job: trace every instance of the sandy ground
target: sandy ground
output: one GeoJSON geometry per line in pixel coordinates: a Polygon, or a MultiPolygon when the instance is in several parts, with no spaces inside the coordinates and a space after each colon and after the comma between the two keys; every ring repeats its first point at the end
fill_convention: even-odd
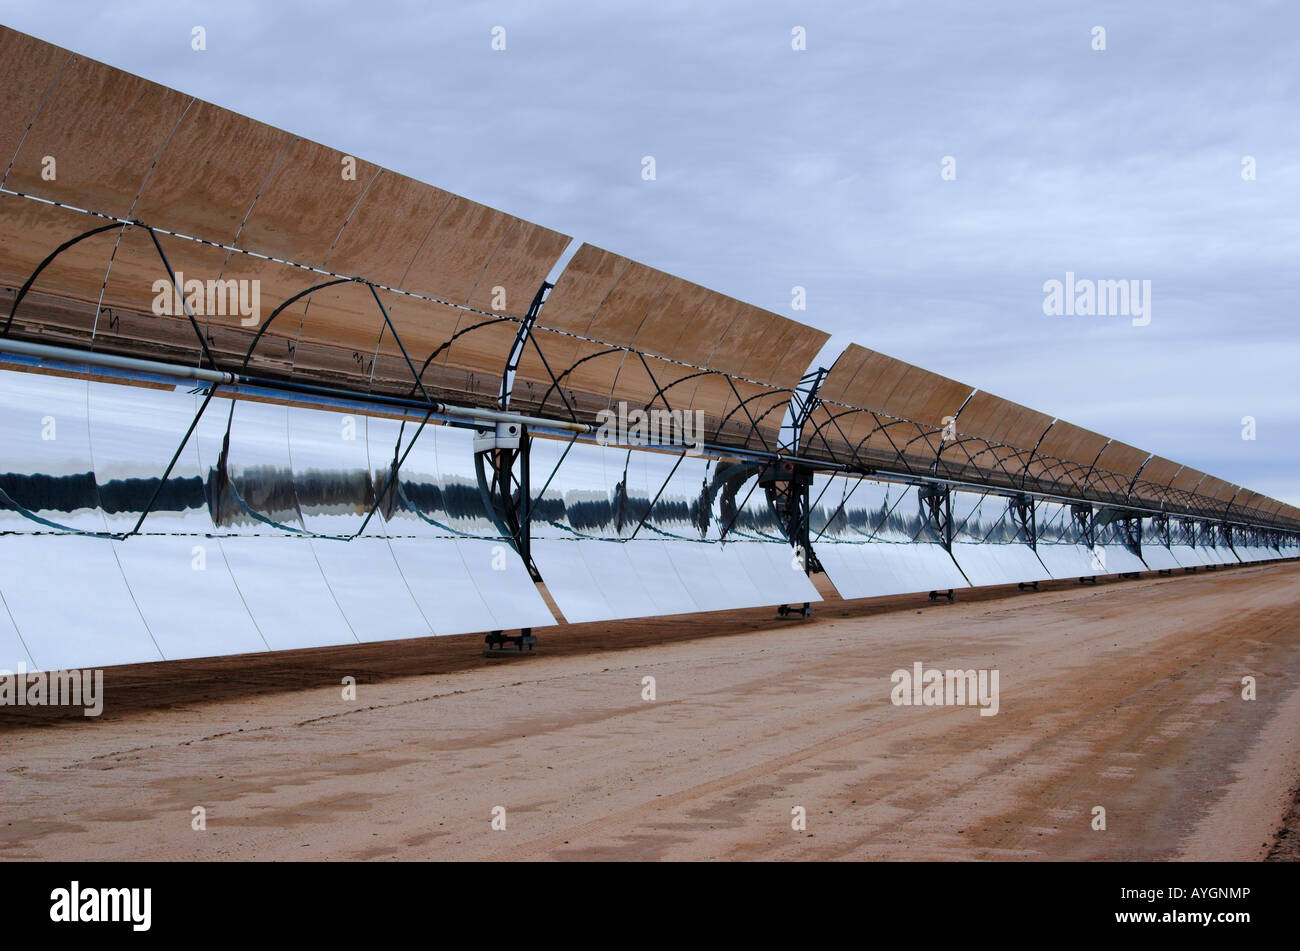
{"type": "Polygon", "coordinates": [[[831,598],[812,620],[775,620],[771,609],[541,630],[542,655],[520,660],[484,660],[477,636],[111,669],[105,714],[96,720],[39,709],[0,708],[0,857],[11,859],[1095,859],[1260,858],[1274,849],[1300,773],[1300,564],[1284,564],[1084,586],[1051,582],[1041,592],[987,589],[947,606],[913,597],[846,603],[831,598]],[[919,661],[927,667],[998,669],[1001,711],[983,718],[975,707],[892,706],[890,673],[919,661]],[[358,678],[356,701],[342,699],[342,676],[358,678]],[[1258,700],[1240,698],[1245,675],[1257,678],[1258,700]],[[792,808],[806,809],[807,829],[792,830],[792,808]],[[655,677],[657,700],[641,699],[645,676],[655,677]],[[206,830],[191,829],[195,806],[206,808],[206,830]],[[1094,806],[1106,808],[1106,830],[1092,829],[1094,806]],[[496,806],[505,809],[505,830],[491,828],[496,806]]]}

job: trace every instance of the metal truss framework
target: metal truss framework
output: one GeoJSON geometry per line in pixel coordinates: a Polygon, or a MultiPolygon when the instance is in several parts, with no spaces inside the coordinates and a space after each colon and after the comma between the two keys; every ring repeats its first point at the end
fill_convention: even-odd
{"type": "Polygon", "coordinates": [[[918,482],[930,479],[992,487],[1012,497],[1018,490],[1044,497],[1084,500],[1139,512],[1180,514],[1213,522],[1262,525],[1287,532],[1297,526],[1273,522],[1263,513],[1234,513],[1217,500],[1173,487],[1115,473],[1099,467],[1095,459],[1089,466],[1047,455],[1037,447],[1027,450],[959,434],[946,438],[943,429],[865,409],[839,406],[825,419],[808,422],[820,454],[849,472],[896,477],[918,482]],[[838,423],[842,417],[859,414],[867,416],[875,423],[866,437],[856,441],[849,440],[838,423]],[[889,454],[862,452],[862,444],[879,432],[892,448],[889,454]],[[923,432],[905,441],[896,441],[891,432],[895,428],[919,429],[923,432]],[[1035,475],[1029,468],[1030,461],[1040,463],[1041,471],[1035,475]],[[953,450],[960,450],[964,460],[953,462],[953,450]],[[928,466],[918,467],[918,457],[930,459],[928,466]],[[972,454],[968,447],[981,444],[985,447],[972,454]],[[928,451],[934,442],[940,447],[936,453],[928,451]],[[840,437],[837,444],[831,441],[836,433],[840,437]]]}
{"type": "MultiPolygon", "coordinates": [[[[567,395],[564,382],[583,365],[602,358],[635,359],[654,385],[653,395],[644,409],[680,410],[673,392],[707,376],[725,381],[735,404],[713,429],[722,434],[734,420],[746,426],[743,436],[708,446],[711,453],[759,461],[745,470],[756,475],[783,532],[811,574],[821,570],[809,533],[810,487],[815,471],[832,471],[916,484],[935,539],[951,550],[951,487],[966,486],[1009,496],[1018,526],[1030,547],[1036,546],[1035,499],[1050,498],[1070,501],[1083,538],[1093,545],[1096,522],[1118,522],[1127,547],[1140,556],[1142,518],[1154,518],[1166,534],[1170,515],[1188,520],[1202,538],[1293,537],[1291,526],[1258,521],[1193,492],[1140,479],[1143,466],[1130,478],[1098,466],[1101,453],[1087,466],[1042,452],[1046,429],[1028,451],[960,433],[955,427],[928,427],[911,420],[823,399],[819,391],[828,371],[821,367],[805,375],[794,389],[768,386],[758,393],[742,397],[735,378],[721,371],[655,357],[660,363],[678,368],[670,379],[653,372],[647,354],[627,346],[603,344],[567,365],[551,363],[536,330],[551,283],[541,284],[523,320],[493,313],[449,335],[417,364],[379,296],[380,286],[359,277],[333,275],[279,302],[258,327],[238,367],[226,368],[214,355],[168,259],[157,229],[143,222],[114,219],[63,240],[35,268],[13,298],[0,338],[11,336],[19,309],[44,273],[66,251],[97,235],[137,228],[148,233],[164,273],[183,304],[186,319],[195,336],[200,363],[230,381],[239,380],[289,392],[339,392],[289,379],[247,375],[255,352],[273,326],[294,305],[325,289],[347,284],[364,288],[411,376],[402,403],[427,412],[404,445],[400,435],[387,481],[365,521],[379,508],[426,423],[447,408],[436,400],[424,376],[437,360],[477,331],[509,321],[516,327],[512,347],[502,356],[496,405],[501,412],[509,410],[515,376],[524,353],[531,348],[550,380],[537,405],[539,419],[591,428],[567,395]],[[855,443],[845,433],[840,420],[853,415],[869,417],[873,426],[855,443]],[[777,411],[786,415],[775,445],[759,427],[777,411]],[[862,449],[877,433],[884,437],[892,452],[862,449]],[[749,407],[762,397],[772,402],[757,415],[749,407]],[[894,431],[917,433],[900,440],[894,431]]],[[[495,422],[475,458],[481,490],[502,536],[516,548],[536,580],[541,578],[529,552],[530,464],[528,427],[517,423],[495,422]]],[[[213,382],[158,485],[161,489],[221,382],[213,382]]],[[[352,392],[357,399],[393,399],[382,393],[352,392]]],[[[152,501],[130,533],[138,533],[152,506],[152,501]]],[[[966,405],[964,401],[951,419],[955,424],[966,405]]],[[[483,421],[460,420],[461,425],[484,425],[483,421]]]]}

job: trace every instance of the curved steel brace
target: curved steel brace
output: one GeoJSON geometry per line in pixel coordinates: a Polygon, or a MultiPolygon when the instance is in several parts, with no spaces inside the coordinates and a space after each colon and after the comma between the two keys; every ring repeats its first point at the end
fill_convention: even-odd
{"type": "Polygon", "coordinates": [[[114,223],[87,231],[63,243],[46,257],[36,268],[24,283],[18,292],[13,302],[3,331],[0,336],[7,336],[13,323],[18,306],[28,293],[39,275],[65,251],[88,238],[101,233],[120,228],[124,231],[129,225],[114,223]]]}
{"type": "Polygon", "coordinates": [[[1131,498],[1134,489],[1142,472],[1153,458],[1155,458],[1155,453],[1150,453],[1146,459],[1138,468],[1134,474],[1129,484],[1126,494],[1126,500],[1131,498]]]}
{"type": "Polygon", "coordinates": [[[135,222],[147,230],[167,272],[172,286],[179,297],[185,314],[191,325],[199,342],[201,351],[208,361],[211,368],[217,371],[219,367],[210,349],[206,338],[194,314],[185,298],[184,291],[180,286],[176,273],[171,267],[161,243],[154,229],[140,222],[135,222]]]}
{"type": "Polygon", "coordinates": [[[624,349],[611,346],[609,349],[598,351],[582,358],[573,364],[556,378],[544,394],[538,409],[538,414],[543,416],[546,403],[552,392],[558,390],[562,381],[579,366],[589,361],[602,356],[625,353],[624,349]]]}
{"type": "Polygon", "coordinates": [[[823,404],[819,396],[819,390],[829,371],[826,367],[820,367],[803,376],[796,388],[790,390],[791,398],[788,404],[790,408],[790,426],[791,436],[784,448],[797,452],[801,444],[802,431],[814,411],[823,404]]]}
{"type": "Polygon", "coordinates": [[[1069,470],[1072,465],[1077,469],[1081,468],[1078,464],[1052,457],[1040,456],[1044,463],[1040,474],[1035,480],[1040,487],[1045,482],[1054,487],[1066,486],[1065,479],[1069,477],[1069,470]]]}
{"type": "Polygon", "coordinates": [[[990,443],[986,442],[986,448],[972,455],[967,450],[967,456],[972,466],[978,466],[975,460],[986,453],[994,453],[994,460],[998,467],[1007,478],[1010,484],[1015,486],[1016,478],[1005,465],[1005,459],[1014,458],[1019,462],[1021,457],[1028,451],[998,443],[990,443]],[[1004,456],[998,456],[995,451],[999,449],[1008,450],[1008,454],[1004,456]]]}
{"type": "MultiPolygon", "coordinates": [[[[896,457],[910,475],[915,473],[901,449],[897,446],[889,432],[891,426],[902,424],[918,425],[912,421],[899,418],[891,418],[888,423],[881,424],[877,413],[871,412],[872,417],[878,425],[852,449],[855,461],[858,457],[858,451],[867,440],[877,432],[884,434],[894,452],[896,457]]],[[[903,446],[910,445],[910,441],[903,446]]]]}
{"type": "MultiPolygon", "coordinates": [[[[724,376],[728,381],[737,400],[736,405],[719,421],[718,432],[739,411],[743,410],[750,423],[751,434],[757,434],[765,451],[773,451],[758,429],[758,424],[778,409],[783,410],[790,405],[790,395],[794,392],[788,388],[773,388],[755,393],[748,397],[742,398],[735,386],[733,378],[718,371],[708,371],[724,376]],[[752,401],[773,395],[784,396],[782,400],[770,406],[755,418],[749,411],[748,404],[752,401]]],[[[747,436],[745,443],[749,441],[747,436]]]]}
{"type": "MultiPolygon", "coordinates": [[[[757,393],[743,400],[722,419],[719,428],[728,421],[736,411],[752,400],[775,393],[790,392],[784,389],[775,389],[770,391],[757,393]]],[[[750,417],[751,423],[755,426],[778,409],[784,409],[788,404],[788,402],[778,403],[771,406],[756,418],[750,417]]],[[[747,410],[745,415],[749,415],[747,410]]]]}
{"type": "MultiPolygon", "coordinates": [[[[417,374],[404,346],[379,298],[374,285],[356,278],[336,278],[310,287],[291,296],[278,305],[261,325],[250,343],[241,366],[241,371],[246,370],[257,345],[275,320],[291,305],[317,291],[341,284],[352,283],[365,284],[380,310],[388,330],[392,333],[416,381],[416,386],[429,404],[433,403],[417,374]]],[[[403,453],[398,455],[406,423],[399,430],[394,463],[359,529],[348,538],[355,538],[361,535],[380,506],[390,494],[399,476],[398,470],[432,416],[427,412],[403,453]]],[[[228,412],[227,425],[218,462],[218,485],[228,484],[235,489],[228,473],[229,451],[235,404],[233,399],[228,412]]],[[[286,531],[297,532],[294,528],[270,520],[249,509],[250,514],[286,531]]],[[[295,484],[294,490],[295,504],[299,504],[295,484]]],[[[219,512],[214,514],[214,520],[219,519],[219,512]]]]}
{"type": "MultiPolygon", "coordinates": [[[[514,375],[517,369],[527,343],[532,336],[532,330],[542,306],[549,291],[554,285],[544,280],[538,289],[518,330],[507,359],[502,375],[498,399],[498,407],[503,410],[508,409],[514,375]]],[[[425,366],[421,371],[421,376],[427,365],[427,360],[425,366]]]]}
{"type": "MultiPolygon", "coordinates": [[[[497,317],[481,321],[470,326],[454,332],[450,337],[436,348],[424,361],[419,372],[419,378],[422,380],[424,374],[437,356],[449,349],[454,342],[461,337],[482,327],[505,322],[512,322],[512,318],[502,317],[497,317]]],[[[414,397],[419,390],[418,386],[413,384],[409,396],[414,397]]]]}
{"type": "MultiPolygon", "coordinates": [[[[757,431],[758,423],[776,410],[788,404],[788,399],[771,407],[755,419],[749,412],[748,404],[757,399],[776,394],[788,394],[794,392],[788,388],[775,388],[759,392],[743,399],[736,389],[732,377],[723,371],[707,369],[694,371],[661,385],[647,365],[643,367],[655,388],[655,392],[647,403],[647,408],[657,399],[661,399],[666,407],[671,411],[668,395],[673,388],[689,381],[710,376],[719,376],[728,381],[738,402],[720,421],[720,426],[726,423],[739,411],[744,411],[751,424],[751,432],[757,434],[764,447],[768,449],[766,440],[757,431]]],[[[645,354],[629,348],[612,347],[586,355],[567,368],[557,377],[553,377],[553,381],[543,395],[538,407],[538,412],[543,413],[552,393],[557,391],[564,400],[561,383],[582,364],[605,355],[635,353],[645,365],[645,354]]],[[[576,416],[570,407],[570,414],[576,416]]]]}
{"type": "Polygon", "coordinates": [[[1024,466],[1021,487],[1023,490],[1029,477],[1029,467],[1032,463],[1040,448],[1042,443],[1051,430],[1059,420],[1054,418],[1040,435],[1037,440],[1024,466]]]}
{"type": "Polygon", "coordinates": [[[833,425],[840,435],[854,462],[859,462],[858,454],[864,444],[878,432],[884,433],[899,460],[909,473],[913,472],[887,431],[889,427],[912,421],[899,418],[890,418],[890,422],[882,424],[879,415],[873,411],[862,409],[851,408],[832,414],[827,412],[827,418],[820,423],[812,421],[813,431],[816,436],[820,437],[832,459],[838,463],[837,455],[826,438],[823,429],[827,424],[833,425]],[[876,425],[854,445],[838,423],[839,418],[860,413],[870,414],[876,425]]]}
{"type": "Polygon", "coordinates": [[[343,283],[355,283],[354,279],[348,278],[339,278],[315,285],[295,294],[278,305],[261,325],[255,334],[249,346],[241,365],[241,372],[246,371],[248,367],[254,350],[267,330],[280,314],[290,306],[303,298],[323,289],[343,283]]]}
{"type": "MultiPolygon", "coordinates": [[[[943,444],[942,448],[949,445],[962,448],[966,453],[967,459],[969,464],[977,467],[975,460],[980,456],[995,449],[1011,449],[1001,444],[992,443],[980,436],[967,435],[943,444]],[[964,449],[965,445],[974,442],[981,442],[985,443],[985,448],[973,455],[964,449]]],[[[936,461],[932,472],[937,474],[937,465],[940,457],[936,454],[936,461]]],[[[1010,478],[1010,473],[1006,473],[1004,467],[1003,472],[1010,478]]],[[[995,455],[995,460],[1000,464],[1000,460],[995,455]]],[[[1012,449],[1013,454],[1019,451],[1012,449]]]]}
{"type": "Polygon", "coordinates": [[[1083,491],[1087,491],[1090,484],[1092,474],[1101,456],[1111,444],[1114,440],[1108,439],[1096,456],[1083,481],[1083,491]]]}
{"type": "MultiPolygon", "coordinates": [[[[826,419],[821,422],[812,421],[810,416],[814,435],[820,438],[832,460],[838,462],[838,458],[822,430],[828,425],[834,426],[847,447],[851,441],[837,421],[843,417],[859,413],[868,413],[879,425],[879,417],[872,411],[856,408],[845,408],[838,412],[825,412],[826,419]]],[[[850,449],[851,453],[856,457],[856,450],[850,449]]],[[[822,403],[820,408],[825,409],[827,404],[822,403]]],[[[861,447],[861,441],[857,446],[861,447]]]]}
{"type": "MultiPolygon", "coordinates": [[[[956,434],[956,422],[960,414],[973,397],[979,392],[978,389],[972,389],[949,420],[949,424],[953,427],[953,433],[956,434]]],[[[937,475],[937,468],[944,450],[947,444],[946,438],[941,436],[939,445],[935,452],[935,458],[931,467],[931,472],[937,475]]],[[[940,432],[946,432],[947,427],[940,427],[940,432]]]]}

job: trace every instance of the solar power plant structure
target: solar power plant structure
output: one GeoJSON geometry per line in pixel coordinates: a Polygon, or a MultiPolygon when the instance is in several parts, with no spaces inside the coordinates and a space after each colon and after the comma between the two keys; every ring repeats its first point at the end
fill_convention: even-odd
{"type": "Polygon", "coordinates": [[[1136,572],[1185,570],[1297,557],[1300,511],[1281,502],[855,344],[825,369],[813,365],[829,334],[558,233],[4,28],[0,36],[0,510],[0,668],[58,669],[479,632],[494,646],[532,647],[535,630],[552,624],[769,606],[802,612],[820,597],[809,576],[822,571],[845,599],[1136,572]]]}

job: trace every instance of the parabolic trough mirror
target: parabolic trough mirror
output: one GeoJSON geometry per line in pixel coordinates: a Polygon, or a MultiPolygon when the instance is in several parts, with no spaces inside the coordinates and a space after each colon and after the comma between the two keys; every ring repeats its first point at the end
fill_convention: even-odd
{"type": "Polygon", "coordinates": [[[739,461],[547,439],[534,441],[532,452],[533,480],[540,483],[533,513],[532,555],[561,611],[570,622],[717,610],[822,600],[786,541],[757,482],[757,467],[739,461]]]}
{"type": "Polygon", "coordinates": [[[953,524],[953,556],[972,585],[978,586],[1014,583],[1030,583],[1049,579],[1053,576],[1026,540],[1026,530],[1018,522],[1013,500],[997,494],[957,491],[952,493],[953,524]]]}
{"type": "Polygon", "coordinates": [[[811,493],[814,502],[810,519],[812,546],[832,583],[843,597],[854,598],[968,587],[967,581],[946,549],[929,529],[922,514],[918,486],[836,476],[816,476],[811,493]]]}
{"type": "MultiPolygon", "coordinates": [[[[0,533],[0,667],[38,669],[118,664],[544,626],[556,623],[521,556],[493,521],[475,472],[474,431],[414,417],[384,416],[214,395],[203,388],[159,382],[142,385],[6,369],[0,371],[0,533]]],[[[532,556],[566,620],[591,621],[821,600],[757,487],[757,467],[744,462],[554,439],[533,440],[532,556]]]]}
{"type": "Polygon", "coordinates": [[[205,397],[168,384],[146,387],[0,369],[0,419],[4,447],[0,465],[0,600],[0,667],[59,668],[298,648],[554,624],[552,617],[520,557],[492,526],[475,481],[470,430],[214,396],[163,485],[158,481],[205,397]],[[389,480],[395,455],[410,448],[397,480],[389,480]]]}

